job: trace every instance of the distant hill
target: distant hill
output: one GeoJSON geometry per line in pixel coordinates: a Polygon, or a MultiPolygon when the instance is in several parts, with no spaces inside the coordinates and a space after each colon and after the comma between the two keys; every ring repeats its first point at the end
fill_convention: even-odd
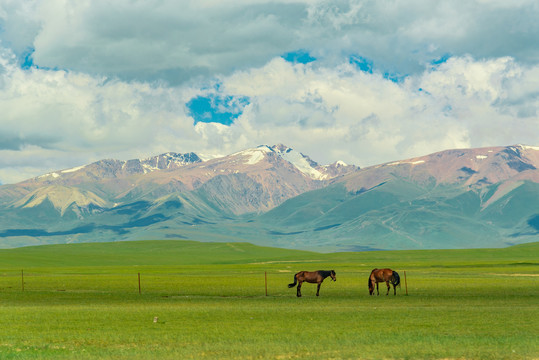
{"type": "Polygon", "coordinates": [[[539,242],[518,245],[501,249],[425,250],[403,251],[385,251],[352,253],[338,253],[322,254],[314,252],[258,246],[246,243],[218,243],[165,240],[148,240],[144,241],[130,241],[95,243],[64,244],[33,246],[9,249],[0,249],[0,262],[3,270],[9,269],[18,273],[23,269],[29,270],[41,267],[50,268],[61,268],[84,267],[93,271],[101,271],[110,267],[134,266],[138,268],[147,266],[174,267],[190,265],[254,264],[275,263],[295,264],[300,263],[312,263],[314,267],[332,262],[362,264],[367,267],[369,263],[393,263],[398,260],[399,266],[414,266],[426,259],[435,259],[438,265],[452,266],[464,263],[477,265],[490,264],[495,260],[497,266],[504,264],[513,267],[517,265],[536,264],[539,242]]]}
{"type": "Polygon", "coordinates": [[[450,150],[411,159],[395,161],[362,169],[339,162],[324,166],[312,161],[309,157],[283,145],[250,149],[223,157],[205,160],[193,153],[183,154],[169,153],[142,160],[104,160],[77,168],[58,171],[12,185],[0,185],[0,247],[13,247],[52,243],[158,239],[189,239],[202,241],[249,242],[261,245],[324,251],[343,251],[385,249],[419,249],[500,247],[539,240],[539,147],[516,146],[450,150]]]}

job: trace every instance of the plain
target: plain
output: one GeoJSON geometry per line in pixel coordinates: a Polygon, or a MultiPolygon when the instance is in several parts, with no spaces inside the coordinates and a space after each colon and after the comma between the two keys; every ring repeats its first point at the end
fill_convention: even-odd
{"type": "Polygon", "coordinates": [[[539,242],[502,249],[390,251],[321,254],[310,252],[259,247],[243,243],[202,243],[187,241],[143,241],[42,246],[0,250],[0,358],[9,359],[366,359],[539,359],[539,309],[538,264],[539,242]],[[400,273],[403,283],[396,296],[385,296],[385,286],[380,287],[380,296],[368,296],[367,277],[374,267],[391,267],[400,273]],[[317,286],[304,284],[302,298],[296,298],[295,290],[287,287],[298,270],[335,269],[337,282],[326,280],[322,285],[319,297],[314,296],[317,286]]]}

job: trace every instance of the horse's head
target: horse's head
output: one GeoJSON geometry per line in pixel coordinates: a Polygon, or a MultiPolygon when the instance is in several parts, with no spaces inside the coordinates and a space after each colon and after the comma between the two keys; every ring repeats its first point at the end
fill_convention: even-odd
{"type": "Polygon", "coordinates": [[[373,295],[374,289],[374,282],[371,280],[370,275],[368,281],[369,295],[373,295]]]}
{"type": "Polygon", "coordinates": [[[336,274],[334,270],[331,270],[330,273],[330,275],[333,281],[336,281],[336,274]]]}

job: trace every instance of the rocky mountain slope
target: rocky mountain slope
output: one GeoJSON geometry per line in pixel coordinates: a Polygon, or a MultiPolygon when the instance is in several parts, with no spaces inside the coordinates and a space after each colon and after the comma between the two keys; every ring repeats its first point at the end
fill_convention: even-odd
{"type": "Polygon", "coordinates": [[[142,160],[104,160],[77,168],[54,172],[16,184],[0,186],[0,247],[11,247],[31,244],[142,239],[186,238],[204,241],[245,241],[265,245],[326,251],[376,249],[494,247],[539,240],[539,147],[517,146],[451,150],[416,158],[391,162],[362,169],[339,162],[323,167],[304,155],[283,145],[259,147],[205,161],[195,154],[169,153],[142,160]]]}
{"type": "Polygon", "coordinates": [[[303,194],[257,218],[255,224],[273,234],[273,241],[283,245],[293,241],[295,247],[327,248],[331,243],[330,250],[379,249],[498,247],[531,241],[539,241],[539,147],[517,146],[451,150],[416,158],[392,162],[366,168],[334,180],[331,185],[319,190],[303,194]]]}
{"type": "Polygon", "coordinates": [[[227,156],[204,161],[194,153],[183,154],[169,153],[142,160],[137,159],[125,161],[107,159],[84,166],[50,173],[17,184],[0,187],[0,203],[13,208],[29,208],[37,206],[48,200],[62,216],[69,210],[79,214],[124,205],[136,199],[152,201],[164,196],[204,189],[209,197],[215,201],[216,205],[222,204],[222,209],[237,214],[249,212],[265,211],[298,194],[324,186],[330,179],[358,169],[354,166],[350,166],[340,163],[327,166],[321,166],[302,154],[281,144],[272,147],[264,146],[246,150],[227,156]]]}

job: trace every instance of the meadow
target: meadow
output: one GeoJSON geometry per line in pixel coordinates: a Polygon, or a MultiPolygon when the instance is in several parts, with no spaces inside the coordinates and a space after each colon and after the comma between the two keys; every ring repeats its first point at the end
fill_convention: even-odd
{"type": "Polygon", "coordinates": [[[310,252],[259,247],[243,243],[202,243],[187,241],[145,241],[41,246],[0,250],[0,359],[539,359],[539,242],[502,249],[391,251],[322,254],[310,252]],[[381,296],[368,296],[367,277],[374,267],[390,267],[400,272],[402,284],[395,295],[385,296],[385,284],[380,287],[381,296]],[[337,282],[323,281],[319,297],[315,297],[316,285],[303,284],[303,298],[297,298],[295,289],[287,288],[297,270],[335,269],[337,282]]]}

